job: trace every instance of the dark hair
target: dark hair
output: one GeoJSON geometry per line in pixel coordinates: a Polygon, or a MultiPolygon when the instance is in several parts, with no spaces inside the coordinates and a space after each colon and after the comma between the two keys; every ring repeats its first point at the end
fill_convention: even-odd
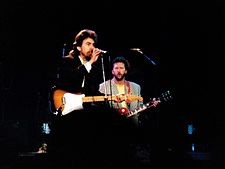
{"type": "Polygon", "coordinates": [[[119,56],[115,58],[114,59],[112,62],[112,70],[114,65],[114,64],[120,62],[124,63],[126,71],[127,70],[131,69],[130,68],[130,62],[129,64],[128,60],[124,59],[126,58],[122,56],[119,56]]]}
{"type": "Polygon", "coordinates": [[[74,48],[78,46],[81,46],[84,39],[89,38],[93,39],[96,44],[97,42],[97,35],[95,31],[88,29],[84,29],[82,30],[76,35],[75,40],[73,44],[74,48]]]}

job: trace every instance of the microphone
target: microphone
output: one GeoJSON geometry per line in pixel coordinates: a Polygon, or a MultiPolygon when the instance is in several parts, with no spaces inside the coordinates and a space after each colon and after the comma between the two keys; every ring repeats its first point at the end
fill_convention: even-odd
{"type": "Polygon", "coordinates": [[[143,54],[143,53],[140,48],[130,48],[130,50],[139,52],[139,53],[143,54]]]}
{"type": "Polygon", "coordinates": [[[101,53],[105,54],[109,51],[102,50],[100,48],[101,53]]]}
{"type": "Polygon", "coordinates": [[[130,50],[136,51],[140,51],[142,49],[138,48],[130,48],[130,50]]]}

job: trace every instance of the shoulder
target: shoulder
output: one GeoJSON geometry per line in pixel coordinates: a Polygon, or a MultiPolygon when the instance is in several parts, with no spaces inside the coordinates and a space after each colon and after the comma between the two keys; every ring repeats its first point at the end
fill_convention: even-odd
{"type": "Polygon", "coordinates": [[[130,87],[133,91],[134,90],[140,91],[141,90],[141,86],[138,84],[134,82],[129,81],[130,85],[130,87]]]}
{"type": "Polygon", "coordinates": [[[130,85],[134,87],[140,88],[140,85],[134,82],[130,81],[129,80],[130,85]]]}
{"type": "Polygon", "coordinates": [[[106,85],[110,84],[110,80],[108,80],[105,82],[100,83],[100,86],[104,86],[106,82],[106,85]]]}
{"type": "Polygon", "coordinates": [[[63,57],[62,60],[62,64],[68,65],[66,64],[72,65],[76,64],[74,65],[80,65],[79,59],[80,58],[69,55],[67,55],[63,57]]]}

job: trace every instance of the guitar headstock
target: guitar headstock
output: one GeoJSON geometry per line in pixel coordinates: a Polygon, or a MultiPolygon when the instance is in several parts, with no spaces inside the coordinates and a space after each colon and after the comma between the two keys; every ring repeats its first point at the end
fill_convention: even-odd
{"type": "Polygon", "coordinates": [[[161,93],[160,96],[159,96],[155,98],[150,98],[150,101],[161,101],[159,102],[164,101],[168,101],[172,99],[172,96],[170,91],[168,89],[168,91],[161,93]]]}
{"type": "Polygon", "coordinates": [[[126,98],[132,101],[134,100],[143,101],[143,97],[135,95],[128,94],[127,93],[126,98]]]}
{"type": "Polygon", "coordinates": [[[117,102],[127,101],[125,102],[129,103],[131,101],[135,100],[142,101],[143,101],[143,97],[135,95],[127,94],[120,94],[118,95],[114,95],[112,99],[113,100],[117,102]]]}
{"type": "Polygon", "coordinates": [[[164,101],[168,101],[172,99],[172,96],[170,91],[168,90],[165,92],[161,93],[161,97],[160,95],[159,100],[164,101]]]}
{"type": "Polygon", "coordinates": [[[121,101],[125,101],[124,100],[129,102],[130,101],[136,100],[141,101],[143,101],[143,97],[135,95],[129,94],[122,94],[117,97],[119,97],[121,101]]]}
{"type": "Polygon", "coordinates": [[[144,104],[148,107],[155,107],[160,103],[162,102],[171,100],[172,98],[171,92],[168,90],[168,91],[161,93],[161,95],[159,97],[155,98],[150,98],[150,102],[149,102],[146,104],[144,104]]]}

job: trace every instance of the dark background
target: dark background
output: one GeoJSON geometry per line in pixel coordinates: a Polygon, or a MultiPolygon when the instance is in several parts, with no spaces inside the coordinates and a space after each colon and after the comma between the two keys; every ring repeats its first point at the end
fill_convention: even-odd
{"type": "MultiPolygon", "coordinates": [[[[99,37],[98,47],[109,52],[111,56],[124,55],[130,60],[132,68],[129,76],[130,80],[140,83],[143,88],[143,95],[147,98],[167,90],[171,91],[174,99],[172,108],[166,106],[159,116],[153,116],[151,121],[156,121],[167,135],[165,137],[176,139],[180,134],[169,135],[170,131],[179,128],[186,136],[186,125],[193,122],[198,143],[203,145],[200,151],[209,151],[208,147],[213,147],[214,143],[221,143],[224,138],[224,119],[223,115],[224,89],[223,59],[224,55],[224,12],[225,2],[219,0],[210,2],[202,1],[143,1],[125,2],[108,0],[104,2],[90,1],[40,1],[14,0],[12,1],[1,1],[0,10],[0,83],[0,109],[2,137],[7,140],[15,137],[24,149],[28,145],[35,149],[40,140],[38,134],[41,123],[49,120],[48,97],[50,87],[56,76],[57,67],[63,54],[63,49],[68,53],[75,36],[81,29],[86,28],[95,30],[99,37]],[[156,62],[155,66],[150,63],[139,52],[130,51],[130,48],[140,48],[149,57],[156,62]]],[[[217,147],[212,149],[216,151],[217,147]]]]}

